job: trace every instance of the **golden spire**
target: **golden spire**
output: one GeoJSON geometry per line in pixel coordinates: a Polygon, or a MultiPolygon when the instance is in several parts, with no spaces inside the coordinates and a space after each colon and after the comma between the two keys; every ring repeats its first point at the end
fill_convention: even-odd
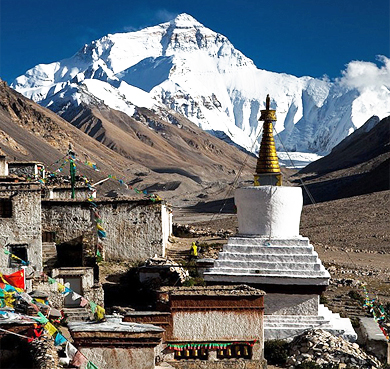
{"type": "Polygon", "coordinates": [[[261,111],[261,115],[258,121],[264,121],[263,126],[263,131],[258,160],[257,159],[256,172],[254,178],[254,182],[255,186],[264,185],[281,185],[281,173],[277,156],[273,134],[273,122],[276,121],[276,111],[270,109],[270,98],[267,94],[266,103],[266,109],[261,111]]]}

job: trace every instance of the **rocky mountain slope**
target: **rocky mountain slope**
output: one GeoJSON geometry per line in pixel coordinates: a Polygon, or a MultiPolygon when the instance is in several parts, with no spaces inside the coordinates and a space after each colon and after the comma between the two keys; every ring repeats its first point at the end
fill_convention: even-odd
{"type": "MultiPolygon", "coordinates": [[[[197,196],[207,197],[209,193],[218,198],[234,180],[243,163],[246,163],[241,178],[243,180],[251,178],[256,159],[203,131],[186,119],[173,112],[163,111],[168,116],[164,119],[147,108],[136,108],[137,120],[121,112],[109,108],[100,102],[87,107],[80,105],[72,121],[74,126],[47,109],[42,107],[8,87],[2,80],[0,86],[0,146],[9,158],[20,160],[40,160],[48,166],[65,155],[71,142],[80,162],[79,171],[96,181],[112,174],[143,190],[156,191],[163,197],[175,203],[182,201],[197,201],[197,196]],[[87,160],[96,163],[101,172],[97,172],[81,164],[87,160]]],[[[115,181],[109,181],[105,188],[113,187],[120,191],[127,191],[115,181]]],[[[54,164],[47,169],[54,171],[59,164],[54,164]]],[[[134,192],[126,192],[134,196],[134,192]]]]}
{"type": "MultiPolygon", "coordinates": [[[[324,201],[338,199],[380,191],[390,190],[390,116],[380,120],[376,117],[370,119],[359,129],[345,139],[333,149],[330,154],[310,164],[301,170],[297,176],[304,182],[316,201],[324,201]]],[[[294,182],[298,183],[300,182],[297,178],[294,182]]]]}
{"type": "MultiPolygon", "coordinates": [[[[49,64],[39,64],[14,81],[11,86],[21,93],[64,117],[69,121],[74,120],[81,105],[88,106],[98,100],[113,109],[121,111],[131,117],[138,119],[136,106],[152,109],[159,115],[162,107],[169,108],[186,117],[204,130],[253,152],[258,151],[260,126],[258,121],[259,109],[263,108],[266,95],[270,94],[273,108],[277,109],[278,119],[276,129],[282,141],[276,140],[280,150],[326,154],[339,142],[375,114],[382,118],[390,113],[390,91],[383,82],[374,83],[367,88],[354,82],[363,68],[359,66],[349,65],[343,78],[335,82],[307,77],[298,78],[291,75],[274,73],[259,69],[224,36],[209,29],[187,14],[181,14],[171,21],[135,32],[111,34],[87,44],[72,57],[49,64]]],[[[384,56],[381,61],[388,67],[389,62],[384,56]]]]}

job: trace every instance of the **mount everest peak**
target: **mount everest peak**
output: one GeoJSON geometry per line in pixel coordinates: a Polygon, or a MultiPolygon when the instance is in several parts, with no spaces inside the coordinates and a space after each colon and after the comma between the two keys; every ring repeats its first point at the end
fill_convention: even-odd
{"type": "MultiPolygon", "coordinates": [[[[258,121],[259,110],[264,108],[265,97],[268,93],[272,99],[271,104],[277,111],[278,120],[275,127],[280,139],[275,139],[280,150],[325,154],[373,115],[383,117],[390,114],[390,91],[380,85],[373,89],[360,89],[350,83],[331,82],[310,77],[298,77],[258,69],[251,60],[235,48],[226,37],[205,27],[190,15],[183,13],[170,21],[134,32],[110,34],[86,45],[72,57],[49,64],[39,64],[16,79],[11,85],[17,91],[63,116],[70,117],[77,106],[99,101],[113,109],[119,110],[131,116],[135,114],[137,106],[155,109],[167,108],[182,114],[204,130],[253,152],[259,149],[261,125],[258,121]]],[[[344,82],[349,80],[344,76],[344,82]]]]}

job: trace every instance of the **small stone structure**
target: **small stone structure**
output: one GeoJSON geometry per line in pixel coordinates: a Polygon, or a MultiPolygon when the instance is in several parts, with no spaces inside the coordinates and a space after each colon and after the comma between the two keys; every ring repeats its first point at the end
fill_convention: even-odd
{"type": "Polygon", "coordinates": [[[265,368],[263,332],[263,302],[264,292],[250,287],[240,286],[181,287],[177,288],[163,287],[160,292],[160,301],[168,307],[171,314],[170,323],[166,328],[165,339],[164,361],[177,368],[197,368],[201,367],[210,368],[265,368]]]}
{"type": "Polygon", "coordinates": [[[155,347],[160,343],[163,332],[163,329],[149,324],[142,324],[122,322],[122,316],[106,316],[107,321],[102,323],[82,322],[71,322],[68,326],[71,335],[74,341],[74,344],[82,354],[95,364],[100,369],[127,369],[131,368],[144,369],[153,369],[155,366],[155,347]]]}
{"type": "Polygon", "coordinates": [[[390,344],[385,337],[378,324],[373,318],[363,317],[359,317],[360,324],[356,330],[358,334],[358,338],[357,342],[364,347],[370,353],[374,355],[384,361],[390,364],[390,344]]]}

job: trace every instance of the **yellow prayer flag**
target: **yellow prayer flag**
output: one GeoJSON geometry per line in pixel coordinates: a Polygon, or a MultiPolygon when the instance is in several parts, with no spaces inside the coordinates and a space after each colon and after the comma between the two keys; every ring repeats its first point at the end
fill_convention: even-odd
{"type": "Polygon", "coordinates": [[[98,321],[102,320],[103,318],[104,320],[105,313],[105,309],[102,307],[98,305],[97,304],[95,314],[98,321]]]}
{"type": "Polygon", "coordinates": [[[16,293],[12,292],[5,292],[4,290],[4,301],[6,306],[9,307],[14,307],[15,298],[14,294],[16,293]]]}
{"type": "Polygon", "coordinates": [[[47,332],[50,336],[53,336],[57,331],[57,330],[53,324],[49,322],[45,324],[44,327],[47,332]]]}
{"type": "Polygon", "coordinates": [[[58,282],[57,289],[58,287],[58,292],[63,293],[65,290],[65,286],[59,283],[58,282]]]}

